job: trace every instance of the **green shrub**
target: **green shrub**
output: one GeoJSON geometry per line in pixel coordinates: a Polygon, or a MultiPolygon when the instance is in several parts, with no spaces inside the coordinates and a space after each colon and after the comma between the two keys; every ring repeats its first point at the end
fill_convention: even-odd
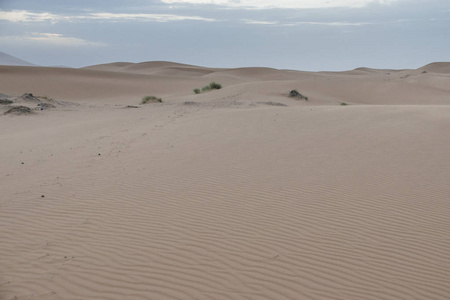
{"type": "Polygon", "coordinates": [[[198,93],[209,91],[213,89],[221,89],[222,87],[222,85],[218,83],[214,82],[211,82],[210,84],[203,87],[202,87],[201,91],[199,88],[196,88],[193,90],[195,94],[200,94],[198,93]]]}
{"type": "Polygon", "coordinates": [[[210,89],[220,89],[222,88],[221,84],[215,82],[211,82],[209,85],[210,89]]]}
{"type": "Polygon", "coordinates": [[[289,97],[297,97],[301,99],[306,99],[304,100],[308,101],[308,97],[305,96],[300,93],[297,90],[293,89],[295,90],[291,90],[289,93],[289,97]]]}
{"type": "Polygon", "coordinates": [[[142,104],[153,103],[162,103],[162,99],[155,96],[147,96],[143,97],[141,102],[142,104]]]}
{"type": "Polygon", "coordinates": [[[342,103],[339,105],[343,106],[347,106],[348,104],[344,102],[340,102],[342,103]]]}
{"type": "Polygon", "coordinates": [[[211,88],[209,85],[207,86],[202,87],[202,92],[208,91],[212,89],[211,88]]]}

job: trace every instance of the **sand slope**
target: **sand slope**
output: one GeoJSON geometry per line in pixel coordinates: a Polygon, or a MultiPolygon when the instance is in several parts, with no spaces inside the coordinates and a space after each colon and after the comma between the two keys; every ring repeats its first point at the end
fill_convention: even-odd
{"type": "Polygon", "coordinates": [[[1,51],[0,52],[0,65],[17,66],[35,66],[35,65],[31,63],[16,57],[10,55],[1,51]]]}
{"type": "MultiPolygon", "coordinates": [[[[396,76],[409,70],[391,72],[313,73],[260,69],[215,70],[204,74],[155,75],[103,70],[77,70],[44,68],[0,67],[1,93],[13,95],[29,92],[54,94],[77,105],[44,110],[28,116],[0,115],[0,188],[0,299],[448,299],[450,271],[450,200],[450,137],[448,73],[421,73],[402,78],[396,76]],[[127,104],[138,104],[144,83],[166,99],[164,103],[125,108],[127,104]],[[220,90],[194,96],[189,86],[211,81],[230,82],[220,90]],[[310,101],[286,98],[286,89],[303,88],[310,101]],[[340,101],[360,104],[340,107],[340,101]],[[271,100],[288,106],[268,105],[271,100]]],[[[174,65],[157,66],[161,73],[174,65]]]]}
{"type": "MultiPolygon", "coordinates": [[[[387,105],[385,104],[448,105],[450,88],[448,84],[450,72],[443,72],[448,69],[448,63],[435,63],[416,70],[401,70],[403,71],[358,69],[348,72],[337,73],[327,72],[315,73],[263,68],[211,69],[167,62],[150,62],[141,64],[118,63],[94,66],[81,69],[0,66],[0,90],[4,93],[17,96],[27,92],[68,101],[91,102],[95,100],[108,103],[133,104],[146,95],[156,95],[162,97],[169,103],[181,103],[194,96],[192,90],[205,85],[212,81],[220,82],[227,90],[222,92],[225,98],[238,95],[241,101],[248,103],[262,100],[284,102],[287,93],[292,89],[298,89],[315,101],[310,104],[339,104],[343,102],[355,104],[387,105]],[[246,93],[245,98],[241,93],[246,93]]],[[[207,100],[217,96],[219,94],[209,94],[207,100]]]]}

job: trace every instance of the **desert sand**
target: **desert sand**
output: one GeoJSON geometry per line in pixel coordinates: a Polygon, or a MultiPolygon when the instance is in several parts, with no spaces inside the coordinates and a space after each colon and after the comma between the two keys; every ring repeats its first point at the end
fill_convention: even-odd
{"type": "Polygon", "coordinates": [[[0,299],[408,299],[450,299],[450,63],[434,63],[415,70],[378,70],[363,68],[345,72],[307,72],[261,68],[216,69],[166,62],[128,63],[124,62],[75,69],[9,66],[0,66],[0,97],[6,101],[0,105],[0,299]],[[199,88],[213,81],[222,84],[222,89],[195,94],[192,88],[199,88]],[[162,97],[163,103],[139,104],[146,94],[162,97]],[[294,89],[307,96],[308,100],[287,96],[294,89]],[[31,110],[3,114],[19,104],[31,110]],[[19,97],[25,93],[32,93],[35,98],[19,97]]]}

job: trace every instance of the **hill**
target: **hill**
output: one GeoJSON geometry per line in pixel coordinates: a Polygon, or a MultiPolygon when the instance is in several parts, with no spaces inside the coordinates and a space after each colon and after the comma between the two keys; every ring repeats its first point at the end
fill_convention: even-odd
{"type": "Polygon", "coordinates": [[[8,54],[0,51],[0,65],[4,65],[21,66],[35,66],[35,65],[31,63],[21,59],[8,54]]]}

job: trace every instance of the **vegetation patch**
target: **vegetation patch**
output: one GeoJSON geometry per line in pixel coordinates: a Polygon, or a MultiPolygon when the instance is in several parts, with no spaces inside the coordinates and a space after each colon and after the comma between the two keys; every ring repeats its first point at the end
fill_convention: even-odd
{"type": "Polygon", "coordinates": [[[209,85],[210,89],[221,89],[222,87],[222,85],[218,83],[214,82],[211,82],[209,85]]]}
{"type": "Polygon", "coordinates": [[[23,95],[18,98],[21,100],[22,100],[30,102],[40,102],[40,100],[31,93],[24,93],[23,95]]]}
{"type": "Polygon", "coordinates": [[[155,96],[146,96],[142,98],[141,104],[154,103],[161,103],[163,102],[162,99],[155,96]]]}
{"type": "Polygon", "coordinates": [[[184,105],[196,105],[199,103],[191,101],[190,101],[186,101],[185,100],[184,105]]]}
{"type": "Polygon", "coordinates": [[[8,99],[0,99],[0,104],[3,105],[7,105],[13,103],[13,101],[8,99]]]}
{"type": "Polygon", "coordinates": [[[41,108],[39,109],[42,110],[49,109],[51,108],[55,108],[56,106],[52,104],[48,103],[40,103],[36,105],[41,108]]]}
{"type": "Polygon", "coordinates": [[[211,82],[210,84],[203,87],[201,89],[197,88],[193,89],[194,93],[196,94],[200,94],[200,93],[216,89],[221,89],[222,87],[222,85],[218,83],[214,82],[211,82]]]}
{"type": "Polygon", "coordinates": [[[273,102],[269,101],[271,102],[258,102],[258,103],[267,105],[274,106],[286,107],[288,105],[282,104],[284,103],[273,102]]]}
{"type": "Polygon", "coordinates": [[[289,97],[295,98],[304,99],[307,101],[308,101],[308,97],[307,97],[303,95],[295,89],[289,92],[289,97]]]}
{"type": "Polygon", "coordinates": [[[29,107],[23,106],[16,106],[14,107],[13,107],[4,113],[5,115],[9,114],[20,115],[25,115],[32,114],[33,112],[29,107]]]}
{"type": "Polygon", "coordinates": [[[202,87],[202,90],[201,91],[203,92],[211,90],[210,86],[209,85],[207,86],[202,87]]]}
{"type": "Polygon", "coordinates": [[[341,102],[340,104],[341,106],[345,106],[350,105],[345,102],[341,102]]]}

